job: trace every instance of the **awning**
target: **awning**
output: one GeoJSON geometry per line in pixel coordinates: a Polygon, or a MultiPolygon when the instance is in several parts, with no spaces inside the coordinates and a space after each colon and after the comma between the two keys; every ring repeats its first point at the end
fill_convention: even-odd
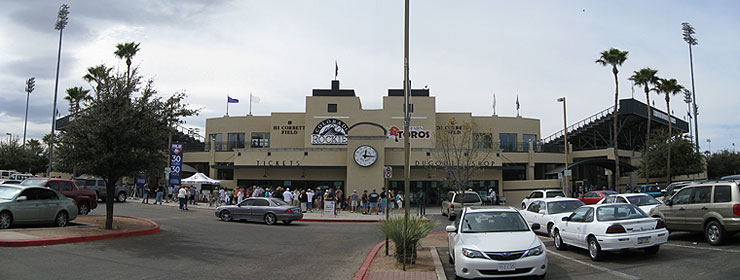
{"type": "MultiPolygon", "coordinates": [[[[583,165],[595,165],[609,170],[614,171],[615,166],[615,162],[611,159],[601,158],[596,158],[594,159],[590,159],[579,161],[569,164],[569,169],[583,165]]],[[[632,172],[638,170],[638,168],[622,161],[620,161],[620,172],[632,172]]],[[[564,165],[560,165],[545,173],[545,175],[552,175],[560,173],[564,171],[565,167],[564,165]]]]}

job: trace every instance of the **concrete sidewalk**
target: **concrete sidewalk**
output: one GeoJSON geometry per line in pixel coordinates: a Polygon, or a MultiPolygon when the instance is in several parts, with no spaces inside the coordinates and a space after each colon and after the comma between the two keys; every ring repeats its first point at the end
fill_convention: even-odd
{"type": "MultiPolygon", "coordinates": [[[[385,215],[381,213],[379,214],[371,214],[353,213],[349,211],[339,211],[338,215],[330,216],[326,216],[318,209],[313,209],[313,211],[304,213],[304,218],[300,221],[335,222],[375,222],[385,220],[385,215]]],[[[205,202],[200,202],[195,205],[191,204],[187,206],[192,209],[206,209],[215,210],[216,206],[209,206],[209,203],[205,202]]],[[[427,207],[425,213],[432,214],[440,213],[441,208],[437,206],[438,207],[427,207]]],[[[402,216],[404,213],[403,209],[399,210],[395,208],[391,212],[390,217],[398,216],[402,216]]],[[[162,204],[164,206],[179,207],[179,203],[169,201],[162,204]]],[[[141,203],[140,198],[129,198],[126,203],[141,203]]],[[[411,215],[418,215],[418,208],[413,207],[409,210],[411,215]]],[[[149,201],[152,206],[154,200],[150,198],[149,201]]]]}

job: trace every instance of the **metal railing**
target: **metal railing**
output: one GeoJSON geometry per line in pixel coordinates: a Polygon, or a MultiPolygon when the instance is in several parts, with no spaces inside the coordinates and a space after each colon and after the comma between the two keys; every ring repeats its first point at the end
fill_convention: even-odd
{"type": "MultiPolygon", "coordinates": [[[[613,106],[605,109],[574,124],[567,127],[567,130],[570,132],[577,130],[591,124],[591,123],[609,115],[614,112],[615,107],[613,106]]],[[[542,139],[543,143],[548,143],[563,136],[564,130],[560,130],[547,137],[542,139]]]]}

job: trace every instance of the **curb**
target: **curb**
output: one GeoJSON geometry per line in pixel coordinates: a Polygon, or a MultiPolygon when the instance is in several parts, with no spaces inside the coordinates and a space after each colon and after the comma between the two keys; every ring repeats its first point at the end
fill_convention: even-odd
{"type": "Polygon", "coordinates": [[[375,223],[382,222],[382,220],[365,220],[345,219],[318,219],[311,218],[307,219],[301,219],[296,221],[301,222],[332,222],[351,223],[375,223]]]}
{"type": "Polygon", "coordinates": [[[107,234],[100,234],[84,236],[79,236],[59,238],[36,239],[22,240],[0,240],[0,247],[18,247],[41,246],[62,244],[82,242],[86,242],[119,237],[127,237],[150,234],[156,233],[160,231],[160,226],[151,220],[142,218],[127,216],[113,216],[115,217],[119,217],[135,219],[147,222],[154,226],[153,228],[132,231],[111,233],[107,234]]]}
{"type": "Polygon", "coordinates": [[[433,262],[435,266],[435,272],[438,280],[447,280],[446,274],[445,274],[443,265],[442,265],[440,257],[437,251],[437,247],[430,247],[430,250],[432,254],[433,262]]]}
{"type": "Polygon", "coordinates": [[[369,268],[371,265],[374,259],[382,247],[385,243],[385,241],[381,241],[370,250],[365,260],[360,268],[356,274],[354,278],[354,280],[365,280],[368,275],[369,268]]]}

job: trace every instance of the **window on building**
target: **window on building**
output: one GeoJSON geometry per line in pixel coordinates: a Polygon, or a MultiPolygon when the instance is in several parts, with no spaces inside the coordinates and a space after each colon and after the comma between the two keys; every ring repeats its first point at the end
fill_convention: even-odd
{"type": "Polygon", "coordinates": [[[523,134],[523,139],[521,140],[526,143],[532,141],[530,142],[536,143],[537,139],[535,138],[537,138],[536,134],[523,134]]]}
{"type": "Polygon", "coordinates": [[[500,144],[502,151],[507,152],[515,151],[516,150],[517,138],[517,134],[515,133],[500,133],[499,138],[500,144]]]}
{"type": "Polygon", "coordinates": [[[232,169],[217,169],[217,178],[221,180],[233,180],[234,170],[232,169]]]}
{"type": "Polygon", "coordinates": [[[473,141],[475,141],[475,144],[480,148],[492,148],[493,144],[492,134],[490,133],[473,133],[473,141]]]}
{"type": "Polygon", "coordinates": [[[254,148],[269,148],[270,146],[270,133],[266,132],[253,132],[251,135],[251,147],[254,148]]]}
{"type": "Polygon", "coordinates": [[[219,133],[215,133],[217,134],[209,134],[209,140],[212,139],[215,141],[215,151],[222,151],[223,149],[223,134],[219,133]]]}
{"type": "MultiPolygon", "coordinates": [[[[414,104],[408,104],[409,110],[412,114],[414,111],[414,104]]],[[[404,109],[403,111],[403,104],[401,105],[402,107],[402,111],[406,112],[405,111],[404,109]]]]}
{"type": "Polygon", "coordinates": [[[327,111],[330,113],[336,113],[338,108],[337,109],[337,104],[328,104],[327,111]]]}
{"type": "Polygon", "coordinates": [[[231,150],[237,148],[244,148],[245,146],[245,133],[228,133],[228,143],[227,150],[231,150]]]}

